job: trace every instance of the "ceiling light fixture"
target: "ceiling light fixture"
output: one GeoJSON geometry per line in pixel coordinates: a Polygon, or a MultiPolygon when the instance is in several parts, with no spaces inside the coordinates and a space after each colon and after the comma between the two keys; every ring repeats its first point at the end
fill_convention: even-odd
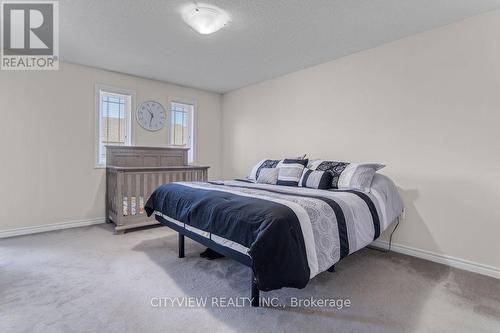
{"type": "Polygon", "coordinates": [[[182,16],[185,22],[193,29],[199,33],[204,35],[213,33],[219,30],[226,25],[229,21],[229,15],[224,11],[214,6],[206,4],[193,4],[185,7],[182,11],[182,16]]]}

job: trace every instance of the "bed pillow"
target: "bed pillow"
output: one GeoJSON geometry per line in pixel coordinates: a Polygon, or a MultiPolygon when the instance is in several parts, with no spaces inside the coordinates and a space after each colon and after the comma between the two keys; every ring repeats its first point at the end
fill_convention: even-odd
{"type": "Polygon", "coordinates": [[[298,186],[303,171],[305,167],[308,163],[308,159],[285,159],[280,161],[277,167],[279,171],[278,176],[277,185],[292,186],[298,186]]]}
{"type": "Polygon", "coordinates": [[[279,169],[277,168],[261,168],[256,182],[258,183],[275,185],[277,184],[279,169]]]}
{"type": "Polygon", "coordinates": [[[266,159],[262,159],[264,160],[259,161],[252,169],[249,176],[247,178],[248,180],[256,182],[260,173],[261,169],[266,168],[276,168],[278,164],[281,160],[266,159]]]}
{"type": "MultiPolygon", "coordinates": [[[[264,159],[260,161],[252,168],[252,169],[249,176],[248,175],[247,180],[255,182],[257,181],[259,174],[261,169],[266,168],[276,168],[280,162],[282,162],[285,160],[268,159],[264,159]]],[[[294,160],[298,160],[305,161],[305,165],[307,165],[308,161],[309,160],[304,158],[308,155],[307,154],[303,154],[305,155],[295,158],[291,158],[294,160]]]]}
{"type": "Polygon", "coordinates": [[[374,176],[377,171],[385,167],[386,166],[382,164],[370,163],[350,163],[345,169],[339,177],[338,186],[339,189],[350,189],[359,190],[365,192],[369,192],[371,188],[372,181],[374,176]]]}
{"type": "Polygon", "coordinates": [[[332,176],[333,177],[331,173],[327,171],[317,171],[306,168],[303,171],[301,178],[299,182],[299,187],[304,187],[318,189],[331,189],[332,176]]]}
{"type": "Polygon", "coordinates": [[[374,175],[378,170],[382,169],[385,165],[373,163],[353,163],[322,160],[314,160],[309,166],[310,169],[320,171],[329,171],[332,175],[331,189],[351,189],[369,192],[372,180],[374,175]]]}
{"type": "Polygon", "coordinates": [[[349,164],[350,163],[344,162],[333,161],[323,160],[316,160],[312,161],[308,168],[319,171],[326,171],[331,173],[332,177],[331,184],[331,188],[336,189],[338,188],[338,184],[340,176],[349,164]]]}

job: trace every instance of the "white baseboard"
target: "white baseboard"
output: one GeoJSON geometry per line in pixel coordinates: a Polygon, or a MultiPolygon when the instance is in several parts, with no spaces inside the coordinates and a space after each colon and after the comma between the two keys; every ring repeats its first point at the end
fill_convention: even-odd
{"type": "Polygon", "coordinates": [[[25,235],[44,232],[64,229],[71,228],[87,226],[104,223],[106,222],[106,218],[103,217],[91,219],[70,221],[58,223],[43,225],[26,227],[4,230],[0,230],[0,239],[3,238],[25,235]]]}
{"type": "MultiPolygon", "coordinates": [[[[393,243],[391,247],[393,251],[442,264],[452,267],[465,270],[499,279],[500,279],[500,268],[482,264],[462,259],[436,253],[424,250],[393,243]]],[[[389,244],[387,241],[379,240],[375,240],[371,245],[378,248],[387,249],[389,244]]]]}

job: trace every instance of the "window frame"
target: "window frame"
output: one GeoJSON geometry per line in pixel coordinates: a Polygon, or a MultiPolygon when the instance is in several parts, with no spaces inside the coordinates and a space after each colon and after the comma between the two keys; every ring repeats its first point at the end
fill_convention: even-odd
{"type": "Polygon", "coordinates": [[[130,106],[129,110],[126,110],[126,115],[125,119],[127,136],[126,145],[133,145],[134,141],[135,133],[132,114],[135,108],[136,92],[133,90],[102,84],[95,84],[95,124],[94,147],[94,167],[97,169],[101,169],[106,167],[106,163],[102,164],[99,160],[100,138],[100,125],[101,116],[100,118],[101,109],[100,111],[101,101],[101,92],[104,92],[112,94],[117,94],[130,96],[130,106]]]}
{"type": "Polygon", "coordinates": [[[168,145],[174,147],[181,147],[181,146],[173,144],[172,139],[172,103],[175,103],[191,105],[193,106],[191,126],[191,139],[192,147],[191,147],[193,159],[190,162],[188,158],[188,165],[196,165],[198,158],[198,146],[197,142],[198,134],[198,104],[196,100],[191,99],[187,98],[168,97],[168,117],[169,121],[168,125],[168,145]]]}

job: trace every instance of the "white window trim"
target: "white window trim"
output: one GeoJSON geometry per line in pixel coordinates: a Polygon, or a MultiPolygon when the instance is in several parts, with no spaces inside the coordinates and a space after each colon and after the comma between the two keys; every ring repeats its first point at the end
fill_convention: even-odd
{"type": "Polygon", "coordinates": [[[174,146],[172,143],[171,128],[172,130],[171,121],[171,104],[173,103],[188,104],[193,105],[193,112],[192,119],[193,117],[192,126],[192,141],[193,159],[192,164],[196,166],[198,159],[198,104],[196,100],[186,98],[168,97],[168,113],[169,113],[168,117],[169,121],[168,126],[168,146],[174,146]]]}
{"type": "Polygon", "coordinates": [[[97,169],[107,168],[105,164],[99,164],[99,134],[100,118],[100,91],[102,90],[111,93],[115,93],[119,94],[130,95],[131,97],[130,113],[127,120],[127,131],[129,135],[129,141],[131,145],[133,145],[135,136],[135,129],[133,125],[133,120],[135,119],[132,115],[135,110],[136,91],[102,84],[95,84],[95,96],[94,94],[95,101],[95,124],[94,147],[94,167],[97,169]]]}

